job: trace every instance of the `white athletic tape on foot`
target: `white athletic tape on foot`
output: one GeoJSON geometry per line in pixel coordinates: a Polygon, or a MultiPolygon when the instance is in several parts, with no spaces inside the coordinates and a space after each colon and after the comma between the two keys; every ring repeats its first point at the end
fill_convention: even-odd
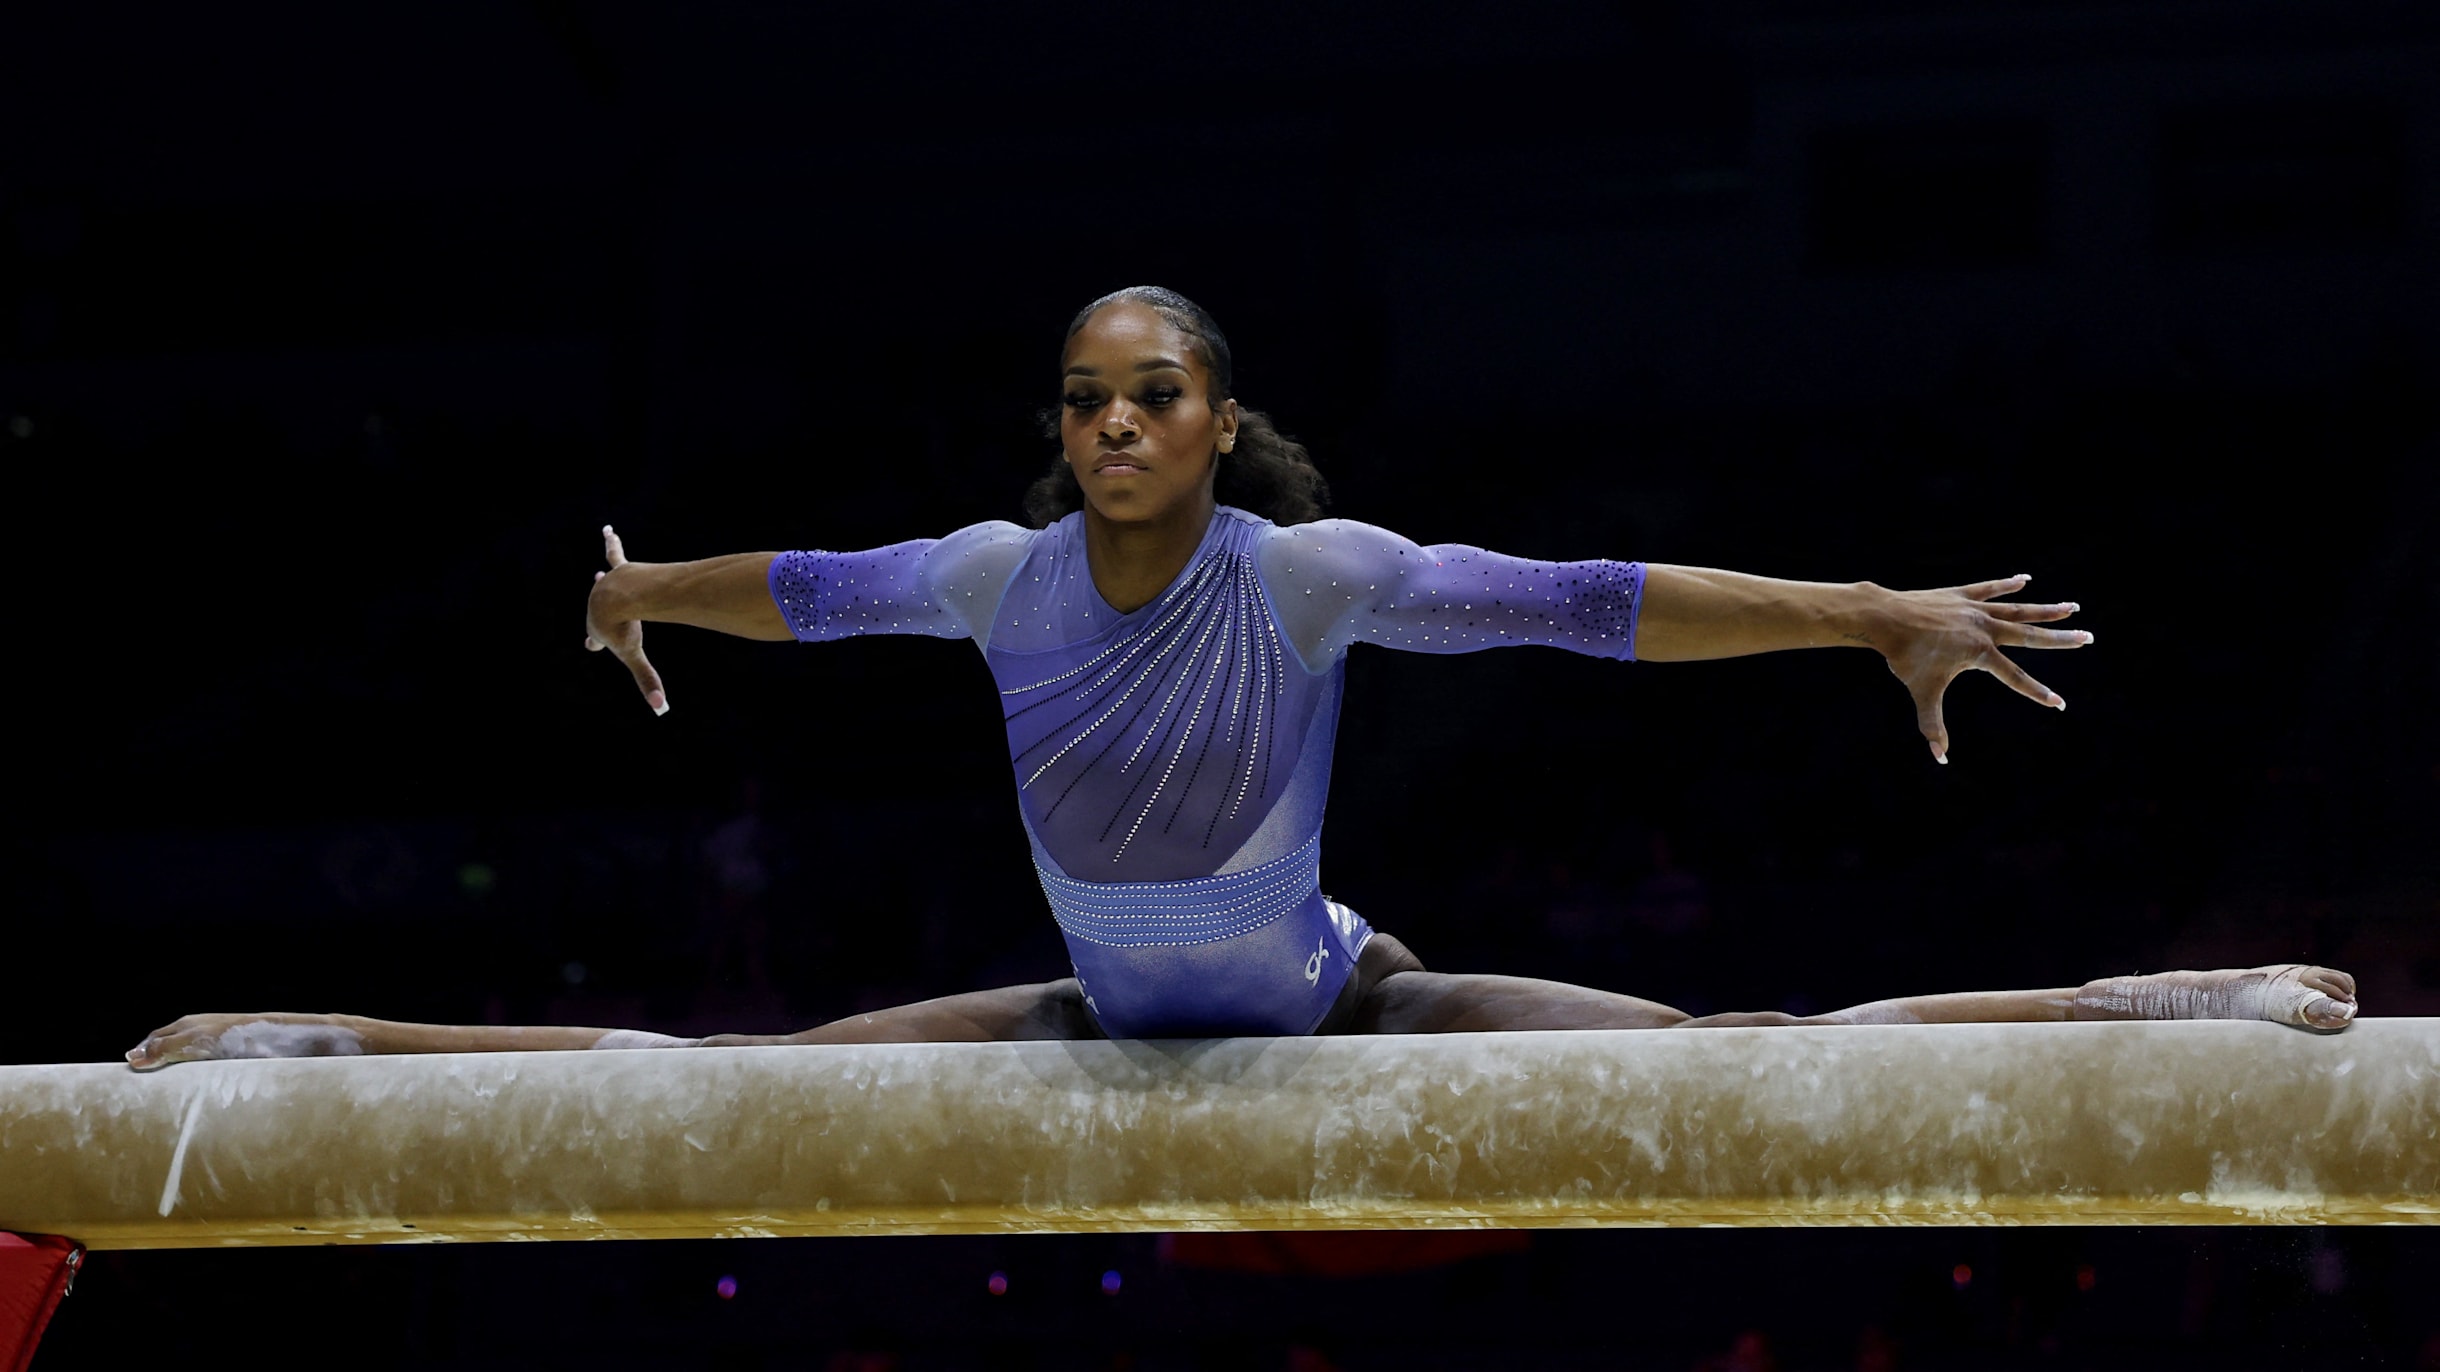
{"type": "Polygon", "coordinates": [[[355,1031],[334,1025],[288,1024],[259,1019],[234,1026],[219,1034],[216,1055],[223,1059],[356,1056],[364,1054],[363,1037],[355,1031]]]}
{"type": "MultiPolygon", "coordinates": [[[[2208,972],[2169,972],[2146,976],[2110,979],[2086,988],[2078,1000],[2095,1008],[2145,1019],[2261,1019],[2290,1025],[2311,1026],[2305,1012],[2315,1001],[2330,1000],[2326,993],[2303,983],[2306,966],[2292,964],[2259,968],[2236,974],[2208,972]]],[[[2355,1007],[2332,1000],[2343,1018],[2352,1019],[2355,1007]]]]}

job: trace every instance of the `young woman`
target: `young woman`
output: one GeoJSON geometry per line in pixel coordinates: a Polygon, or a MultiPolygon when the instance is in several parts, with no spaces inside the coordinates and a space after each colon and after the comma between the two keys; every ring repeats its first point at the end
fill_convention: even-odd
{"type": "Polygon", "coordinates": [[[1879,650],[1913,697],[1934,761],[1947,762],[1942,693],[1961,672],[1986,670],[2040,705],[2065,704],[2000,650],[2080,648],[2092,634],[2048,627],[2078,607],[2006,602],[2024,576],[1929,592],[1782,581],[1724,571],[1609,561],[1539,563],[1460,545],[1420,546],[1376,526],[1318,518],[1322,480],[1302,449],[1233,397],[1230,348],[1211,316],[1174,292],[1140,286],[1099,299],[1075,317],[1062,355],[1061,457],[1026,500],[1036,528],[996,522],[863,553],[744,554],[674,565],[631,562],[610,528],[587,610],[587,646],[620,658],[656,714],[670,702],[642,647],[644,622],[682,623],[756,639],[823,641],[876,632],[973,639],[999,685],[1022,820],[1077,975],[1048,983],[953,995],[780,1036],[722,1035],[700,1040],[595,1028],[406,1025],[333,1014],[193,1015],[155,1032],[127,1056],[138,1068],[203,1058],[339,1053],[1057,1038],[2157,1018],[2264,1018],[2317,1029],[2341,1029],[2356,1012],[2347,974],[2300,965],[2108,978],[2078,988],[1908,997],[1802,1019],[1774,1012],[1700,1017],[1615,992],[1507,976],[1439,973],[1319,889],[1319,837],[1347,650],[1360,642],[1438,654],[1536,642],[1623,660],[1681,661],[1842,644],[1879,650]]]}

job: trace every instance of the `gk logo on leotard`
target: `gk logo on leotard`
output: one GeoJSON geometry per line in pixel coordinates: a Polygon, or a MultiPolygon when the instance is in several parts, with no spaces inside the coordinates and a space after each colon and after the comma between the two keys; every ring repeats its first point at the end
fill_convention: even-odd
{"type": "Polygon", "coordinates": [[[1318,984],[1322,962],[1330,956],[1325,942],[1317,939],[1317,951],[1309,958],[1304,970],[1304,975],[1309,984],[1318,984]]]}

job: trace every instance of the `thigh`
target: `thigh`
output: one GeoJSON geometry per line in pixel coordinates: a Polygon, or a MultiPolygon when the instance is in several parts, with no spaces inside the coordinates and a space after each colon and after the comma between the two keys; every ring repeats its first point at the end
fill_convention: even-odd
{"type": "Polygon", "coordinates": [[[1320,1024],[1313,1032],[1322,1035],[1372,1031],[1357,1028],[1357,1020],[1381,983],[1388,977],[1424,970],[1422,962],[1399,940],[1376,930],[1358,955],[1354,971],[1320,1024]]]}
{"type": "Polygon", "coordinates": [[[1563,983],[1502,975],[1438,973],[1416,970],[1385,977],[1373,988],[1350,1021],[1348,1033],[1423,1033],[1579,1029],[1638,1029],[1671,1027],[1688,1019],[1684,1013],[1666,1005],[1616,993],[1563,983]]]}
{"type": "Polygon", "coordinates": [[[1051,982],[966,993],[851,1016],[789,1037],[799,1043],[971,1042],[1094,1039],[1104,1037],[1086,1009],[1080,984],[1072,977],[1051,982]]]}

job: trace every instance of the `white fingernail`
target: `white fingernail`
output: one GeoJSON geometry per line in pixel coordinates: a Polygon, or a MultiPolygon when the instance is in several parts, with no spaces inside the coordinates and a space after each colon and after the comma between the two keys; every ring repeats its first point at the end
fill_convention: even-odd
{"type": "Polygon", "coordinates": [[[2084,644],[2089,645],[2096,641],[2094,634],[2088,631],[2082,631],[2082,640],[2084,644]]]}
{"type": "Polygon", "coordinates": [[[1935,755],[1936,762],[1940,765],[1947,765],[1949,760],[1945,753],[1935,755]]]}
{"type": "Polygon", "coordinates": [[[606,524],[601,527],[601,533],[605,536],[610,536],[613,532],[612,525],[606,524]]]}
{"type": "Polygon", "coordinates": [[[665,702],[653,707],[656,716],[666,715],[671,707],[665,702]]]}

